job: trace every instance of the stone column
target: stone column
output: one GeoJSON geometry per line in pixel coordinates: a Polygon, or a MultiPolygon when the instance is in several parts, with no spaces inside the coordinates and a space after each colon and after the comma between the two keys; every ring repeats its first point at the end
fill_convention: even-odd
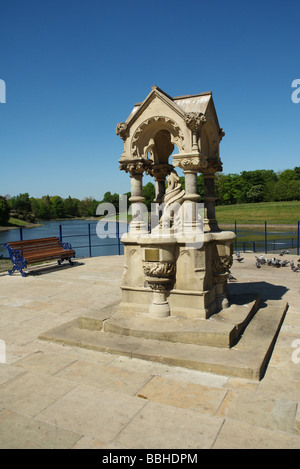
{"type": "Polygon", "coordinates": [[[131,183],[131,196],[129,200],[131,203],[132,216],[132,220],[130,223],[129,232],[131,235],[135,234],[139,235],[142,233],[148,233],[147,223],[144,219],[144,203],[145,199],[142,194],[143,186],[143,172],[147,170],[148,166],[148,162],[142,159],[133,159],[129,161],[120,161],[120,169],[130,173],[131,183]]]}
{"type": "Polygon", "coordinates": [[[199,202],[200,196],[198,193],[197,184],[197,179],[198,169],[186,169],[182,172],[184,172],[185,179],[184,214],[184,232],[189,232],[194,230],[199,226],[198,219],[197,206],[197,202],[199,202]]]}
{"type": "Polygon", "coordinates": [[[190,113],[186,113],[185,117],[185,121],[187,125],[187,127],[191,130],[192,134],[192,150],[193,154],[194,152],[199,153],[198,140],[200,136],[202,126],[206,123],[206,118],[203,113],[199,113],[191,112],[190,113]]]}
{"type": "Polygon", "coordinates": [[[154,202],[158,203],[159,204],[162,202],[166,187],[166,178],[171,171],[172,171],[173,167],[172,165],[163,163],[162,164],[158,163],[154,163],[149,169],[149,173],[154,177],[155,182],[156,196],[154,202]]]}
{"type": "Polygon", "coordinates": [[[188,234],[197,232],[195,230],[201,230],[201,226],[198,214],[198,207],[197,203],[199,202],[200,196],[198,193],[197,182],[197,176],[198,172],[202,170],[204,165],[206,164],[206,160],[198,155],[194,157],[185,158],[181,159],[179,158],[174,160],[174,166],[177,166],[183,169],[184,174],[185,178],[185,191],[183,208],[184,224],[184,233],[188,234]]]}
{"type": "Polygon", "coordinates": [[[210,164],[203,170],[204,184],[204,202],[205,208],[204,231],[207,232],[213,232],[220,231],[216,218],[215,211],[215,203],[216,199],[215,192],[215,172],[222,170],[221,163],[216,162],[215,164],[210,164]]]}

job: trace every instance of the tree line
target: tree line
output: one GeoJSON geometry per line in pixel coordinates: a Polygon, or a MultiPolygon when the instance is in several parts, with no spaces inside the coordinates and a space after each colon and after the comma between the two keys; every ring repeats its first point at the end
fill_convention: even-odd
{"type": "MultiPolygon", "coordinates": [[[[276,172],[272,170],[264,170],[244,171],[238,174],[232,173],[226,174],[217,172],[215,180],[216,203],[220,205],[228,205],[245,203],[300,200],[300,166],[293,169],[287,169],[281,172],[276,172]]],[[[40,198],[31,197],[26,193],[11,197],[5,196],[0,196],[0,225],[7,225],[11,216],[12,217],[31,222],[38,220],[44,220],[64,218],[91,217],[96,216],[96,211],[99,204],[104,202],[113,204],[118,214],[119,208],[119,194],[106,192],[102,200],[97,200],[89,196],[81,200],[70,196],[66,198],[46,195],[40,198]]],[[[155,196],[155,188],[153,183],[149,182],[143,188],[143,195],[145,199],[145,204],[149,210],[155,196]]],[[[198,190],[199,196],[204,196],[204,185],[203,174],[197,177],[198,190]]],[[[181,177],[182,186],[184,187],[184,177],[181,177]]],[[[130,197],[130,191],[125,196],[130,197]]]]}

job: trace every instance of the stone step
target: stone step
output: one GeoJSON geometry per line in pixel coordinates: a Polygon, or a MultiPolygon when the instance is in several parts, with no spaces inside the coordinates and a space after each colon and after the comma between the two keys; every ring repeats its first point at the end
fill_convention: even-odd
{"type": "Polygon", "coordinates": [[[212,316],[208,319],[188,318],[183,318],[176,316],[171,316],[159,319],[150,317],[148,314],[128,313],[118,313],[114,314],[104,322],[104,331],[109,333],[171,342],[176,342],[190,344],[205,345],[224,348],[225,347],[231,347],[238,341],[241,334],[246,326],[258,309],[259,301],[259,297],[253,295],[244,296],[244,304],[233,304],[228,308],[219,313],[212,316]]]}
{"type": "Polygon", "coordinates": [[[80,327],[78,319],[74,320],[40,335],[39,339],[52,341],[68,345],[80,347],[118,355],[124,355],[130,357],[203,371],[226,375],[258,380],[262,377],[273,349],[274,344],[287,310],[287,303],[283,301],[270,302],[266,303],[264,308],[259,309],[244,331],[238,344],[231,348],[224,348],[205,345],[190,344],[116,334],[102,330],[93,330],[80,327]]]}

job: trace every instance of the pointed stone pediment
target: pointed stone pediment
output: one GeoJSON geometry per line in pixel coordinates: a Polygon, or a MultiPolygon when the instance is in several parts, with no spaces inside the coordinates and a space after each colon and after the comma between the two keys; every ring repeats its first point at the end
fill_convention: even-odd
{"type": "Polygon", "coordinates": [[[169,164],[168,159],[176,146],[173,156],[173,166],[184,165],[185,169],[192,162],[193,169],[195,165],[201,170],[208,162],[214,160],[216,167],[220,168],[219,151],[219,143],[225,132],[220,128],[211,92],[176,97],[172,97],[156,86],[153,86],[151,91],[143,101],[135,105],[125,122],[118,124],[117,133],[124,140],[123,153],[120,161],[137,159],[156,164],[169,164]]]}
{"type": "Polygon", "coordinates": [[[154,85],[151,91],[142,103],[139,103],[135,105],[131,113],[127,118],[126,123],[128,127],[132,126],[135,121],[150,108],[150,114],[149,112],[146,114],[158,115],[156,116],[163,115],[165,109],[165,114],[167,114],[172,110],[176,113],[183,118],[185,113],[183,109],[180,108],[170,96],[154,85]]]}

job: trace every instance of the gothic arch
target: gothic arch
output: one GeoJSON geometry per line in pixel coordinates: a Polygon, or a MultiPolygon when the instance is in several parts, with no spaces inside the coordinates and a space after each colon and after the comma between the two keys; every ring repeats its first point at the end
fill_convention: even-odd
{"type": "Polygon", "coordinates": [[[139,158],[148,159],[148,152],[150,155],[150,159],[155,163],[167,163],[169,157],[173,151],[175,146],[177,147],[180,153],[184,151],[185,143],[183,133],[179,125],[173,120],[167,117],[161,116],[154,116],[142,122],[135,131],[131,140],[131,155],[135,158],[139,158]]]}

